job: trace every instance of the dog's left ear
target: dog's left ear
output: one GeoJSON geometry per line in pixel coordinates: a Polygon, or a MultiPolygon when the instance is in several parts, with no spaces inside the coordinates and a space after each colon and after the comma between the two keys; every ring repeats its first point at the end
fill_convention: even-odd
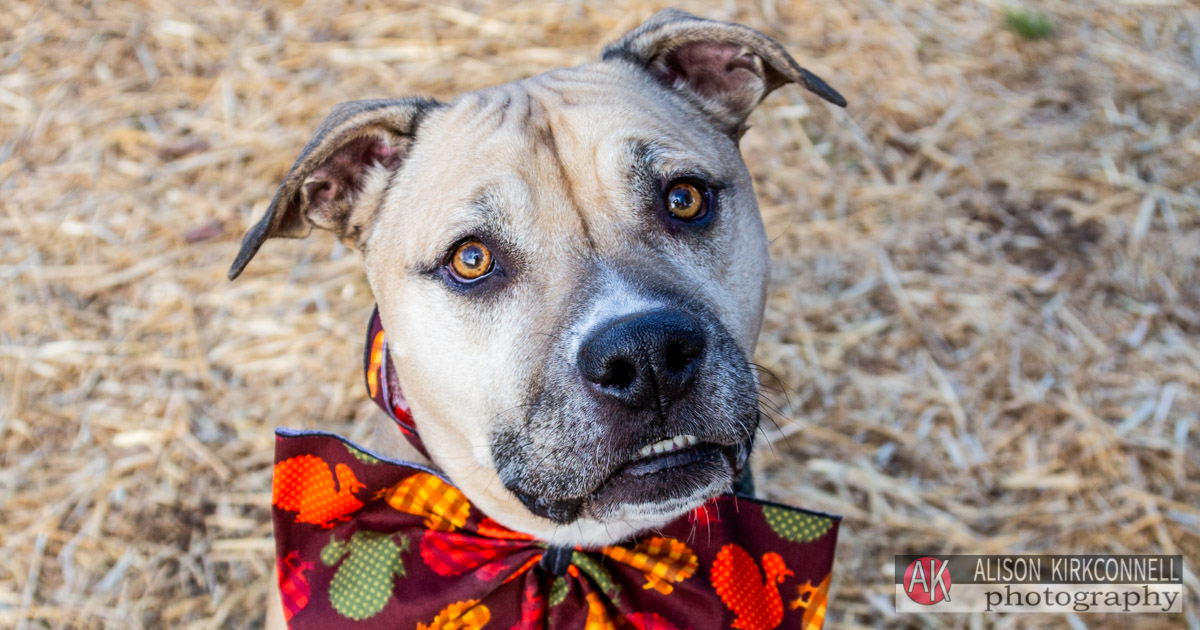
{"type": "Polygon", "coordinates": [[[760,32],[745,26],[703,19],[676,9],[664,9],[605,49],[602,54],[603,61],[623,59],[640,65],[669,89],[683,91],[697,100],[699,106],[735,137],[740,134],[751,111],[773,90],[787,83],[798,83],[827,101],[845,107],[847,102],[839,93],[814,74],[799,65],[777,41],[760,32]]]}
{"type": "Polygon", "coordinates": [[[315,226],[358,244],[378,207],[377,197],[384,194],[389,173],[400,168],[414,143],[418,126],[426,113],[441,104],[427,99],[349,101],[336,105],[305,147],[280,186],[263,217],[245,235],[241,248],[228,273],[229,280],[235,279],[266,240],[273,237],[300,238],[307,236],[315,226]]]}

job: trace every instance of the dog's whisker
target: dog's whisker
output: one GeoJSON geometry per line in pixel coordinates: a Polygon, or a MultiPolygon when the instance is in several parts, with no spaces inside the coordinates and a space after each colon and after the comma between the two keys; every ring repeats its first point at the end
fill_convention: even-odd
{"type": "Polygon", "coordinates": [[[782,416],[786,415],[781,407],[774,401],[769,398],[764,396],[760,393],[757,399],[760,406],[769,410],[775,414],[782,416]]]}
{"type": "MultiPolygon", "coordinates": [[[[710,513],[708,503],[701,505],[701,508],[704,512],[704,517],[706,529],[707,543],[711,544],[712,533],[711,529],[712,525],[712,518],[710,513]]],[[[697,531],[696,530],[695,524],[693,522],[693,532],[697,531]]]]}
{"type": "Polygon", "coordinates": [[[770,411],[780,416],[784,416],[786,415],[778,404],[773,400],[760,393],[755,397],[760,408],[770,411]]]}
{"type": "MultiPolygon", "coordinates": [[[[779,434],[778,432],[775,437],[769,434],[760,426],[759,431],[761,431],[764,438],[764,441],[771,452],[773,457],[778,457],[778,453],[775,449],[775,443],[779,434]]],[[[782,438],[786,446],[790,449],[794,446],[790,443],[790,435],[784,434],[782,438]]]]}
{"type": "Polygon", "coordinates": [[[760,378],[760,387],[764,387],[772,391],[776,391],[784,396],[786,404],[791,405],[791,402],[788,388],[782,379],[772,370],[762,365],[752,361],[748,364],[751,368],[760,373],[764,373],[771,377],[772,381],[777,384],[777,387],[763,384],[760,378]]]}

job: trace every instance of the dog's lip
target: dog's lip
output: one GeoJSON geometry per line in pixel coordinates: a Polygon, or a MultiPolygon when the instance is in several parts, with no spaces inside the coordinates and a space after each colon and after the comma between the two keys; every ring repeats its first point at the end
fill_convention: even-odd
{"type": "Polygon", "coordinates": [[[509,488],[531,513],[565,526],[582,516],[600,517],[623,504],[653,504],[684,498],[703,488],[711,487],[717,482],[731,483],[742,464],[738,445],[728,445],[705,441],[690,435],[685,434],[648,444],[634,453],[591,492],[584,496],[562,499],[548,497],[523,491],[514,487],[509,488]]]}
{"type": "Polygon", "coordinates": [[[643,477],[694,463],[713,451],[721,449],[718,445],[707,442],[701,442],[693,438],[690,442],[684,441],[682,446],[679,440],[664,440],[653,445],[659,450],[654,450],[650,453],[644,453],[645,448],[623,466],[614,472],[610,479],[619,475],[626,474],[636,477],[643,477]]]}
{"type": "Polygon", "coordinates": [[[620,467],[592,492],[581,507],[581,511],[598,518],[622,505],[662,503],[685,498],[705,488],[710,488],[719,481],[721,486],[732,482],[735,473],[737,445],[728,446],[710,442],[699,441],[691,446],[646,457],[636,456],[620,467]]]}

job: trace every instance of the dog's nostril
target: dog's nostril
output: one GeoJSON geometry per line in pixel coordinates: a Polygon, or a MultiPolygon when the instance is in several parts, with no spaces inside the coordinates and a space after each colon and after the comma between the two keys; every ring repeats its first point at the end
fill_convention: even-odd
{"type": "Polygon", "coordinates": [[[667,370],[673,372],[679,372],[685,370],[702,353],[702,345],[681,341],[670,344],[666,349],[664,359],[664,364],[667,370]]]}
{"type": "Polygon", "coordinates": [[[610,387],[623,389],[632,385],[637,380],[637,369],[628,361],[622,359],[618,359],[613,361],[609,364],[606,376],[599,384],[610,387]]]}

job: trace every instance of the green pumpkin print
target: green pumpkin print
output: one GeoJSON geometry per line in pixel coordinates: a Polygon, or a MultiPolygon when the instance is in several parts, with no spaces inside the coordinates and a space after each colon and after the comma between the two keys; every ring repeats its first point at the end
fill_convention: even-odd
{"type": "Polygon", "coordinates": [[[782,538],[795,543],[805,543],[819,538],[829,531],[833,524],[833,519],[812,514],[800,513],[787,509],[771,506],[764,506],[763,511],[764,518],[773,531],[782,538]]]}
{"type": "Polygon", "coordinates": [[[589,555],[575,550],[572,555],[572,564],[593,580],[600,589],[604,593],[611,599],[613,604],[617,604],[620,587],[616,585],[610,573],[598,562],[589,555]]]}
{"type": "Polygon", "coordinates": [[[356,621],[372,617],[380,612],[392,596],[394,576],[405,577],[406,571],[400,554],[409,548],[409,540],[404,537],[399,537],[399,545],[394,540],[393,535],[367,531],[358,531],[347,541],[339,541],[334,536],[321,552],[321,562],[331,567],[341,562],[330,584],[329,598],[334,608],[339,614],[356,621]]]}
{"type": "Polygon", "coordinates": [[[557,577],[552,584],[549,593],[548,602],[551,607],[556,606],[562,602],[566,597],[569,590],[569,586],[566,580],[561,577],[557,577]]]}
{"type": "Polygon", "coordinates": [[[367,464],[377,464],[381,462],[381,460],[366,452],[348,444],[344,444],[347,451],[358,460],[367,464]]]}

